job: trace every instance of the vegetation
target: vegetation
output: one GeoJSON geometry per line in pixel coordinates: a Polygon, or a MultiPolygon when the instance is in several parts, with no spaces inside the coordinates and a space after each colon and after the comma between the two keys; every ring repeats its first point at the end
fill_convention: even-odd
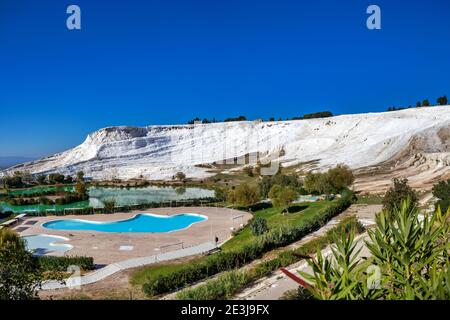
{"type": "Polygon", "coordinates": [[[184,181],[186,179],[186,175],[182,172],[178,172],[174,175],[173,179],[179,180],[180,181],[184,181]]]}
{"type": "Polygon", "coordinates": [[[260,192],[261,196],[265,199],[269,196],[269,192],[274,185],[278,185],[284,187],[289,187],[295,190],[297,192],[301,192],[302,184],[296,175],[285,175],[281,173],[277,174],[272,176],[264,176],[259,184],[260,192]]]}
{"type": "Polygon", "coordinates": [[[242,121],[246,121],[247,119],[246,117],[241,115],[241,116],[236,117],[232,118],[234,117],[227,118],[223,121],[225,122],[231,122],[242,121]]]}
{"type": "Polygon", "coordinates": [[[42,272],[35,257],[31,253],[26,250],[25,241],[19,237],[17,233],[7,228],[0,229],[0,300],[25,300],[37,298],[36,291],[40,286],[42,279],[42,272]]]}
{"type": "Polygon", "coordinates": [[[437,104],[443,106],[448,104],[448,100],[446,96],[446,95],[443,96],[438,98],[437,100],[437,104]]]}
{"type": "MultiPolygon", "coordinates": [[[[321,249],[329,245],[336,235],[340,235],[353,231],[360,234],[364,229],[359,223],[355,216],[351,216],[342,220],[337,226],[330,230],[323,236],[314,239],[299,248],[292,250],[287,250],[279,252],[276,257],[262,262],[246,270],[236,271],[238,270],[229,271],[214,279],[207,281],[206,283],[194,288],[188,288],[177,293],[176,299],[187,300],[209,300],[228,299],[241,290],[250,283],[260,278],[268,275],[277,270],[281,267],[285,267],[301,260],[308,254],[312,253],[319,248],[321,249]]],[[[300,288],[295,299],[305,299],[313,296],[306,290],[300,288]]]]}
{"type": "Polygon", "coordinates": [[[278,185],[273,185],[269,193],[269,197],[271,200],[274,206],[282,209],[282,213],[285,212],[292,203],[297,197],[298,195],[296,191],[290,187],[286,187],[278,185]]]}
{"type": "Polygon", "coordinates": [[[247,183],[243,183],[234,189],[230,190],[228,194],[228,202],[241,206],[247,207],[259,201],[259,187],[251,185],[247,183]]]}
{"type": "Polygon", "coordinates": [[[92,257],[77,256],[65,256],[61,257],[57,256],[39,256],[38,259],[38,263],[40,267],[43,271],[53,271],[66,272],[69,266],[74,266],[72,265],[78,266],[82,270],[94,270],[95,268],[94,261],[92,257]]]}
{"type": "Polygon", "coordinates": [[[305,178],[304,185],[305,190],[310,193],[315,194],[336,194],[341,192],[345,189],[352,185],[354,181],[354,177],[352,172],[347,166],[343,165],[339,165],[334,168],[329,169],[326,173],[308,173],[305,178]]]}
{"type": "Polygon", "coordinates": [[[301,117],[294,117],[293,120],[308,119],[321,118],[332,117],[333,115],[333,113],[328,111],[321,111],[323,112],[319,112],[308,114],[306,114],[301,117]]]}
{"type": "Polygon", "coordinates": [[[337,239],[331,257],[325,258],[318,250],[317,257],[308,261],[313,271],[312,275],[301,272],[304,277],[311,282],[312,286],[308,288],[316,299],[375,299],[388,300],[433,299],[446,300],[450,299],[449,241],[450,235],[450,211],[443,215],[438,208],[436,214],[421,220],[417,209],[405,200],[400,207],[396,207],[392,212],[384,211],[377,215],[376,220],[377,225],[376,229],[368,231],[370,240],[364,242],[373,258],[365,262],[357,256],[358,252],[352,232],[337,239]]]}
{"type": "Polygon", "coordinates": [[[116,200],[113,198],[108,198],[103,201],[104,207],[104,209],[108,212],[115,212],[116,206],[116,200]]]}
{"type": "Polygon", "coordinates": [[[443,212],[447,212],[447,211],[450,206],[450,179],[446,181],[441,181],[433,186],[432,191],[433,196],[437,198],[438,200],[436,203],[436,208],[440,207],[440,208],[443,212]]]}
{"type": "Polygon", "coordinates": [[[311,218],[303,220],[301,224],[295,225],[282,225],[258,237],[249,243],[244,243],[232,250],[224,250],[216,254],[205,257],[194,262],[183,264],[177,268],[177,270],[168,274],[161,274],[157,276],[150,277],[143,286],[143,291],[149,296],[153,296],[175,290],[218,273],[238,268],[260,257],[265,253],[272,250],[289,244],[320,228],[334,216],[344,210],[351,204],[351,199],[344,197],[326,207],[311,218]]]}
{"type": "Polygon", "coordinates": [[[267,223],[267,221],[265,218],[258,216],[250,223],[250,227],[254,236],[259,236],[263,234],[269,230],[267,223]]]}
{"type": "Polygon", "coordinates": [[[402,179],[395,178],[391,181],[393,181],[393,185],[386,193],[383,199],[382,204],[385,211],[391,212],[399,208],[405,199],[409,199],[409,204],[414,207],[418,205],[418,197],[416,192],[408,185],[408,181],[406,178],[402,179]]]}

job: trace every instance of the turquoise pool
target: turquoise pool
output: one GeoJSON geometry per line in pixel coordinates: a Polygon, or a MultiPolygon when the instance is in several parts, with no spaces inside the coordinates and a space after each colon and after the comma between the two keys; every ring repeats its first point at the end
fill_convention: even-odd
{"type": "Polygon", "coordinates": [[[40,234],[33,235],[21,237],[26,241],[27,250],[32,251],[36,255],[43,255],[55,251],[65,252],[73,248],[71,245],[58,243],[59,242],[64,242],[69,240],[64,237],[40,234]]]}
{"type": "Polygon", "coordinates": [[[207,220],[207,217],[197,214],[185,213],[171,216],[165,216],[153,214],[139,214],[129,219],[116,221],[103,222],[75,219],[54,220],[43,224],[43,227],[56,230],[83,230],[88,231],[124,233],[124,232],[139,233],[149,232],[152,233],[165,233],[185,229],[196,223],[207,220]]]}

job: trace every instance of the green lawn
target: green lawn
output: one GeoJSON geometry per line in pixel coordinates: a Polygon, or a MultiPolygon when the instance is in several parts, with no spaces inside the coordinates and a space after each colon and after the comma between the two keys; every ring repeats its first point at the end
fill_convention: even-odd
{"type": "MultiPolygon", "coordinates": [[[[254,213],[255,217],[259,216],[265,218],[268,223],[269,229],[275,228],[278,226],[286,224],[293,226],[300,225],[305,221],[315,216],[323,208],[330,204],[330,201],[318,201],[320,202],[306,203],[308,202],[295,204],[291,207],[294,212],[287,214],[281,214],[281,210],[278,208],[270,208],[261,210],[254,213]]],[[[221,247],[223,251],[235,249],[249,243],[255,239],[255,237],[252,233],[250,227],[246,226],[236,235],[221,247]]]]}
{"type": "Polygon", "coordinates": [[[366,204],[370,205],[377,204],[382,204],[383,196],[381,195],[365,195],[363,196],[358,196],[357,204],[366,204]]]}
{"type": "MultiPolygon", "coordinates": [[[[284,224],[295,225],[299,225],[318,214],[320,210],[330,204],[330,201],[318,201],[320,202],[294,204],[292,207],[295,212],[283,215],[281,214],[281,210],[277,208],[272,208],[260,210],[255,212],[254,215],[263,217],[267,219],[269,228],[275,228],[280,225],[284,224]]],[[[163,263],[141,268],[130,275],[130,283],[134,286],[141,286],[150,279],[163,274],[168,274],[184,267],[188,263],[192,263],[192,261],[185,263],[163,263]]],[[[255,239],[255,237],[252,233],[250,227],[246,226],[234,237],[222,246],[222,250],[232,250],[241,247],[255,239]]],[[[199,258],[195,260],[200,260],[203,258],[199,258]]]]}

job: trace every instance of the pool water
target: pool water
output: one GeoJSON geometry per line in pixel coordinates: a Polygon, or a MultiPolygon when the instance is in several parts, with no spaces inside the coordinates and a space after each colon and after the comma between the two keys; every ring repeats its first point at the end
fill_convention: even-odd
{"type": "Polygon", "coordinates": [[[110,232],[122,233],[126,232],[135,233],[143,233],[147,232],[154,233],[165,233],[178,230],[185,229],[196,223],[207,220],[207,217],[196,214],[185,213],[171,216],[166,216],[151,214],[139,214],[129,219],[116,221],[103,222],[75,219],[54,220],[43,224],[43,227],[56,230],[79,230],[103,232],[110,232]]]}
{"type": "Polygon", "coordinates": [[[37,255],[43,255],[55,251],[66,252],[74,247],[68,244],[62,244],[58,242],[64,242],[69,239],[63,237],[40,234],[36,234],[38,235],[33,235],[21,237],[26,241],[27,250],[32,251],[37,255]]]}

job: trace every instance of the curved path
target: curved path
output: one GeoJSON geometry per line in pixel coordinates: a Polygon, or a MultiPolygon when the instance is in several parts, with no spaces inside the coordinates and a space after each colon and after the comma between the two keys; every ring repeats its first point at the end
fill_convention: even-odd
{"type": "Polygon", "coordinates": [[[52,280],[44,282],[42,286],[41,290],[51,290],[74,287],[94,283],[123,270],[153,264],[159,262],[166,261],[209,252],[216,248],[216,244],[212,242],[206,242],[201,244],[181,249],[146,257],[130,259],[107,265],[107,266],[85,275],[77,278],[73,278],[68,281],[67,279],[63,282],[52,280]]]}

